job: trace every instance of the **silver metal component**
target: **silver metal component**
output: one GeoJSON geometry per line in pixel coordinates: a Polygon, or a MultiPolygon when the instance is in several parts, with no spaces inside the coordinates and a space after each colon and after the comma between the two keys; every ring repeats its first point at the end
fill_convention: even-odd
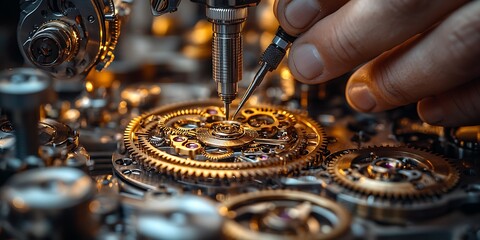
{"type": "Polygon", "coordinates": [[[150,199],[139,211],[135,224],[138,239],[221,239],[222,232],[223,220],[217,210],[216,203],[207,199],[192,195],[181,195],[173,197],[163,196],[154,200],[150,199]]]}
{"type": "Polygon", "coordinates": [[[15,131],[16,145],[16,157],[21,160],[25,159],[29,156],[38,156],[38,148],[37,127],[40,117],[40,106],[48,102],[51,95],[50,91],[51,81],[50,77],[38,70],[23,68],[2,72],[0,75],[0,107],[9,112],[12,123],[17,130],[15,131]]]}
{"type": "Polygon", "coordinates": [[[232,119],[236,119],[235,118],[242,108],[246,103],[255,90],[261,83],[268,72],[268,67],[266,63],[263,63],[260,69],[256,74],[253,80],[248,87],[237,108],[232,117],[232,119]]]}
{"type": "Polygon", "coordinates": [[[29,68],[19,68],[0,72],[0,107],[8,110],[13,109],[36,109],[39,105],[47,102],[50,97],[48,92],[51,85],[51,79],[44,72],[29,68]]]}
{"type": "Polygon", "coordinates": [[[48,166],[64,166],[73,167],[81,169],[85,169],[86,166],[90,165],[90,156],[83,147],[79,144],[78,133],[72,130],[69,126],[50,119],[44,119],[39,124],[40,153],[40,157],[45,161],[48,166]]]}
{"type": "Polygon", "coordinates": [[[178,5],[180,4],[181,0],[151,0],[151,6],[152,14],[156,16],[163,15],[163,14],[172,12],[177,11],[178,5]]]}
{"type": "MultiPolygon", "coordinates": [[[[40,143],[37,151],[40,157],[44,162],[46,166],[66,166],[84,169],[91,164],[89,155],[83,147],[79,144],[78,137],[78,133],[74,131],[68,126],[51,119],[44,119],[38,123],[38,130],[31,134],[38,133],[37,141],[40,143]]],[[[16,131],[7,119],[0,121],[0,154],[4,157],[12,157],[15,149],[16,136],[14,135],[16,131]]],[[[30,143],[33,139],[29,139],[30,143]]]]}
{"type": "Polygon", "coordinates": [[[52,21],[44,24],[34,34],[30,42],[28,50],[28,56],[33,64],[39,67],[47,67],[56,66],[71,59],[78,49],[78,36],[74,29],[67,24],[61,21],[52,21]]]}
{"type": "Polygon", "coordinates": [[[13,127],[10,122],[5,119],[6,120],[0,120],[0,159],[1,159],[5,158],[5,154],[10,150],[14,148],[15,142],[15,138],[13,130],[13,127]]]}
{"type": "Polygon", "coordinates": [[[246,18],[248,13],[247,8],[237,8],[239,9],[233,8],[207,8],[206,15],[208,19],[214,20],[231,22],[242,21],[246,18]]]}
{"type": "Polygon", "coordinates": [[[16,175],[8,181],[6,187],[2,189],[0,196],[1,202],[4,204],[2,212],[2,218],[7,219],[5,230],[16,239],[92,239],[95,232],[96,224],[89,214],[89,204],[95,193],[93,184],[91,178],[79,170],[70,168],[50,168],[44,169],[32,170],[16,175]]]}
{"type": "Polygon", "coordinates": [[[238,107],[233,116],[234,119],[236,116],[246,102],[256,89],[262,82],[267,73],[276,69],[285,56],[287,50],[291,45],[296,38],[288,34],[280,27],[279,27],[275,36],[268,48],[264,52],[261,58],[260,62],[261,66],[255,76],[253,80],[250,84],[238,107]]]}
{"type": "MultiPolygon", "coordinates": [[[[37,1],[23,1],[17,36],[22,54],[28,63],[50,73],[56,80],[83,79],[93,67],[99,71],[107,67],[114,58],[113,51],[117,43],[120,32],[120,19],[114,2],[119,0],[95,0],[91,1],[77,0],[64,1],[60,0],[41,0],[37,1]]],[[[123,7],[127,6],[125,2],[121,2],[123,7]]],[[[122,14],[128,13],[123,9],[122,14]]]]}
{"type": "Polygon", "coordinates": [[[278,36],[275,36],[273,40],[272,39],[272,43],[285,50],[290,47],[292,43],[278,36]]]}
{"type": "MultiPolygon", "coordinates": [[[[213,78],[217,85],[217,91],[220,98],[225,103],[225,107],[228,108],[231,103],[237,96],[238,88],[238,82],[242,80],[243,62],[243,48],[242,35],[243,23],[246,19],[247,15],[247,8],[215,8],[207,7],[206,14],[208,18],[213,24],[213,45],[212,52],[213,74],[213,78]]],[[[226,109],[226,113],[230,111],[226,109]]]]}
{"type": "Polygon", "coordinates": [[[224,106],[226,119],[228,121],[230,118],[230,103],[226,102],[224,102],[224,106]]]}

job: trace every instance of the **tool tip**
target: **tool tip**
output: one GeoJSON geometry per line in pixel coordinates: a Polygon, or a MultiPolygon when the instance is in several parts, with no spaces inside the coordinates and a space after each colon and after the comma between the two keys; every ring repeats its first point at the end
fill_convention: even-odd
{"type": "Polygon", "coordinates": [[[239,105],[239,106],[236,110],[232,116],[232,120],[235,119],[236,115],[238,114],[241,109],[241,105],[239,105]]]}
{"type": "Polygon", "coordinates": [[[225,114],[227,122],[229,119],[230,121],[229,116],[230,118],[230,104],[226,102],[224,102],[225,114]]]}

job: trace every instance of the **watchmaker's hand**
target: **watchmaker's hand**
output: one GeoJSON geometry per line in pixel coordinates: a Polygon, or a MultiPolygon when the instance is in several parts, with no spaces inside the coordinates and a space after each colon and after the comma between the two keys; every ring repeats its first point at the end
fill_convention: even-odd
{"type": "Polygon", "coordinates": [[[321,83],[339,76],[363,64],[350,78],[346,90],[347,100],[353,108],[365,112],[378,112],[418,101],[418,113],[425,122],[438,125],[451,126],[480,124],[480,1],[454,0],[361,0],[348,1],[318,0],[278,0],[275,5],[275,13],[282,27],[290,34],[305,33],[297,39],[290,50],[289,65],[294,76],[301,81],[307,83],[321,83]]]}

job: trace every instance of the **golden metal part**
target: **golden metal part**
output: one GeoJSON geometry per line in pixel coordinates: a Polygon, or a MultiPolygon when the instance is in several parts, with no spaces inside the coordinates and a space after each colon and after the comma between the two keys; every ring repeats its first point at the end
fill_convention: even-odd
{"type": "Polygon", "coordinates": [[[235,147],[239,147],[249,143],[255,140],[258,136],[257,132],[249,128],[241,126],[241,124],[237,122],[231,121],[221,121],[213,123],[207,128],[198,128],[196,132],[196,137],[204,144],[213,146],[218,147],[225,147],[230,148],[235,147]]]}
{"type": "Polygon", "coordinates": [[[108,40],[106,44],[102,48],[104,51],[100,53],[99,57],[99,61],[95,68],[97,71],[101,71],[109,67],[115,58],[114,51],[118,43],[120,36],[121,30],[121,21],[120,16],[116,14],[115,5],[112,1],[103,1],[108,4],[110,13],[107,17],[107,21],[105,21],[106,26],[107,30],[104,34],[105,34],[108,40]]]}
{"type": "Polygon", "coordinates": [[[231,157],[234,153],[234,151],[230,148],[215,148],[215,151],[210,151],[204,148],[203,147],[201,154],[205,157],[211,161],[217,161],[231,157]]]}
{"type": "Polygon", "coordinates": [[[171,135],[170,138],[171,145],[173,146],[176,152],[177,153],[181,155],[187,156],[191,159],[194,159],[196,155],[200,153],[203,149],[200,143],[194,140],[189,140],[188,137],[183,136],[179,135],[171,135]]]}
{"type": "Polygon", "coordinates": [[[347,151],[328,162],[328,171],[336,182],[344,187],[363,194],[389,198],[400,198],[400,199],[432,196],[445,193],[455,186],[459,178],[458,170],[447,160],[442,157],[429,152],[409,147],[372,147],[363,149],[347,151]]]}
{"type": "Polygon", "coordinates": [[[179,121],[183,121],[184,124],[186,120],[186,116],[192,116],[192,118],[188,118],[192,121],[191,119],[197,117],[203,113],[204,111],[201,109],[183,109],[185,110],[174,111],[161,116],[157,126],[167,134],[194,136],[195,134],[194,130],[189,128],[176,128],[174,125],[176,124],[177,127],[181,125],[182,123],[180,122],[176,122],[170,123],[172,119],[177,119],[179,121]],[[182,119],[177,118],[181,115],[182,119]]]}
{"type": "Polygon", "coordinates": [[[199,119],[191,118],[188,118],[184,119],[180,119],[177,121],[173,123],[173,127],[178,130],[185,132],[189,132],[199,127],[201,127],[202,124],[200,120],[199,119]]]}
{"type": "Polygon", "coordinates": [[[240,195],[232,198],[225,201],[219,209],[219,212],[226,220],[224,228],[224,233],[228,239],[339,239],[349,232],[351,217],[345,208],[330,200],[313,194],[302,192],[286,190],[265,191],[255,192],[240,195]]]}
{"type": "MultiPolygon", "coordinates": [[[[190,177],[201,180],[210,178],[227,179],[231,181],[242,181],[254,178],[281,175],[285,175],[320,161],[322,153],[326,146],[326,140],[323,130],[311,119],[301,115],[295,116],[295,121],[288,130],[278,130],[278,134],[271,139],[262,139],[261,143],[255,143],[256,139],[245,141],[243,145],[234,145],[231,150],[236,154],[232,154],[229,149],[226,154],[208,154],[208,148],[220,147],[212,145],[207,141],[201,142],[197,132],[200,129],[221,125],[225,119],[217,100],[200,102],[177,104],[160,108],[132,120],[125,131],[124,140],[127,151],[131,158],[136,160],[146,168],[153,169],[160,173],[183,179],[190,177]],[[181,154],[177,155],[149,141],[153,135],[159,132],[172,142],[172,135],[180,136],[185,138],[175,151],[181,154]],[[201,121],[190,129],[177,128],[174,123],[181,123],[186,119],[195,119],[201,121]],[[268,150],[260,156],[244,153],[243,148],[252,150],[252,146],[258,147],[259,144],[268,150]],[[199,143],[203,146],[194,150],[182,148],[189,142],[199,143]],[[283,133],[290,133],[292,137],[286,138],[283,133]],[[188,152],[188,159],[181,155],[188,152]],[[193,157],[193,153],[202,155],[193,157]],[[223,162],[215,162],[221,158],[223,162]]],[[[255,111],[270,113],[283,113],[287,116],[294,115],[285,110],[267,107],[250,107],[255,111]]],[[[232,131],[232,141],[243,137],[232,131]]],[[[240,128],[248,129],[249,125],[242,123],[240,128]]],[[[174,143],[170,143],[167,148],[174,143]]]]}
{"type": "Polygon", "coordinates": [[[294,115],[284,110],[265,107],[267,108],[260,108],[256,109],[252,108],[246,108],[242,110],[235,120],[244,123],[248,126],[254,130],[259,131],[266,130],[274,128],[279,129],[285,129],[294,125],[295,125],[296,121],[294,115]]]}

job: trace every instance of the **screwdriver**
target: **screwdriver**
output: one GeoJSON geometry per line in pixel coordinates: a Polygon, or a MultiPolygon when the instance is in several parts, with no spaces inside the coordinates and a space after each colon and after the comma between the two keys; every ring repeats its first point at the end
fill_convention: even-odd
{"type": "Polygon", "coordinates": [[[287,33],[280,27],[279,27],[272,42],[264,52],[259,62],[260,68],[256,74],[253,80],[248,87],[239,105],[232,118],[233,120],[235,117],[248,100],[255,90],[261,83],[268,72],[275,70],[283,59],[288,49],[292,45],[293,41],[298,37],[292,36],[287,33]]]}

